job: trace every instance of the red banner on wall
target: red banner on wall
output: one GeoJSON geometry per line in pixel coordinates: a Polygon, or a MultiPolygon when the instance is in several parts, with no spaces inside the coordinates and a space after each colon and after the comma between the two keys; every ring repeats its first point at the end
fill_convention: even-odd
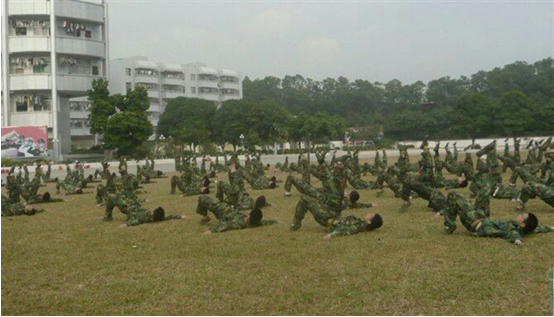
{"type": "Polygon", "coordinates": [[[1,127],[1,153],[3,158],[28,157],[34,157],[47,156],[47,126],[26,126],[22,127],[1,127]]]}

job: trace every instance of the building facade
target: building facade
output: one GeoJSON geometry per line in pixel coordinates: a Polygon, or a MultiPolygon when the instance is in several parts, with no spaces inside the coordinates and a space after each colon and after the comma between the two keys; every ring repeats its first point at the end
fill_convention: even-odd
{"type": "Polygon", "coordinates": [[[22,126],[39,125],[48,127],[49,148],[53,150],[53,156],[58,159],[71,150],[71,133],[72,129],[70,105],[70,99],[85,96],[94,79],[106,78],[109,73],[108,60],[108,18],[107,5],[102,1],[67,0],[63,1],[43,0],[24,1],[18,0],[2,0],[2,7],[2,80],[2,126],[22,126]]]}
{"type": "Polygon", "coordinates": [[[124,94],[130,89],[140,86],[146,87],[150,101],[149,118],[155,127],[158,123],[159,117],[163,112],[168,101],[177,97],[199,98],[212,101],[219,105],[227,100],[236,99],[242,99],[243,94],[242,87],[242,77],[238,71],[209,67],[202,63],[182,64],[172,64],[149,61],[147,57],[137,56],[127,58],[117,59],[110,61],[109,85],[111,94],[119,93],[124,94]]]}

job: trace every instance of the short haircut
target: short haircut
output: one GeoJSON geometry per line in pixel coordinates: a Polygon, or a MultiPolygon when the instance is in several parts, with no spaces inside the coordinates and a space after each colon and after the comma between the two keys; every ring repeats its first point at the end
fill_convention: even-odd
{"type": "Polygon", "coordinates": [[[165,218],[165,212],[163,208],[161,207],[157,207],[153,212],[153,221],[155,222],[159,221],[163,221],[165,218]]]}
{"type": "Polygon", "coordinates": [[[351,202],[353,203],[358,201],[360,197],[359,193],[355,190],[351,192],[349,196],[351,202]]]}
{"type": "Polygon", "coordinates": [[[528,213],[528,218],[524,221],[525,225],[526,226],[522,229],[524,234],[528,234],[531,233],[537,228],[538,224],[538,218],[532,213],[528,213]]]}
{"type": "Polygon", "coordinates": [[[371,223],[366,226],[366,230],[369,231],[375,230],[376,229],[382,226],[383,222],[382,218],[379,214],[375,214],[371,221],[371,223]]]}
{"type": "Polygon", "coordinates": [[[266,197],[263,195],[261,195],[256,199],[254,208],[261,208],[265,206],[266,206],[267,200],[266,202],[266,197]]]}
{"type": "Polygon", "coordinates": [[[249,224],[252,226],[257,226],[261,224],[261,221],[263,217],[263,214],[260,208],[256,207],[250,212],[249,217],[249,224]]]}
{"type": "Polygon", "coordinates": [[[83,194],[83,190],[80,188],[74,191],[76,192],[74,193],[79,194],[83,194]]]}
{"type": "Polygon", "coordinates": [[[467,187],[468,183],[467,179],[466,179],[461,183],[459,185],[460,188],[464,188],[467,187]]]}
{"type": "Polygon", "coordinates": [[[274,181],[275,182],[276,181],[276,177],[274,176],[273,175],[270,179],[270,181],[274,181]]]}
{"type": "Polygon", "coordinates": [[[43,195],[43,199],[41,199],[45,202],[49,202],[51,197],[50,193],[49,192],[45,192],[43,195]]]}
{"type": "Polygon", "coordinates": [[[88,180],[91,181],[93,180],[93,175],[92,174],[88,176],[88,180]]]}

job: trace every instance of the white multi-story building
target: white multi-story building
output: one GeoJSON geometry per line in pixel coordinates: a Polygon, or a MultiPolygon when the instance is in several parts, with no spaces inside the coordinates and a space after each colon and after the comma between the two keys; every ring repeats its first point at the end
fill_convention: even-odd
{"type": "Polygon", "coordinates": [[[138,56],[118,59],[110,61],[110,73],[109,78],[110,94],[118,93],[125,94],[129,89],[133,89],[138,86],[146,87],[150,101],[149,117],[154,126],[158,124],[159,117],[164,110],[168,100],[178,97],[198,98],[213,101],[218,105],[227,100],[242,98],[242,79],[240,73],[236,71],[209,67],[202,63],[182,64],[172,64],[149,61],[146,57],[138,56]]]}
{"type": "Polygon", "coordinates": [[[70,112],[70,98],[85,96],[94,79],[106,77],[108,73],[107,6],[103,1],[66,0],[62,1],[46,0],[23,1],[19,0],[2,0],[2,80],[2,126],[13,126],[43,125],[48,127],[49,148],[53,149],[54,158],[58,158],[71,150],[71,140],[72,124],[70,112]]]}

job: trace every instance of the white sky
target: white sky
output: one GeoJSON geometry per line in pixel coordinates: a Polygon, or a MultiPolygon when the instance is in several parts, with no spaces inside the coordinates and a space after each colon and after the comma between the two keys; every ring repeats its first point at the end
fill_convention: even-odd
{"type": "Polygon", "coordinates": [[[384,82],[397,78],[406,84],[419,80],[426,82],[445,76],[458,77],[520,61],[534,62],[554,55],[554,1],[506,1],[395,1],[389,2],[373,1],[330,2],[254,1],[183,1],[109,0],[111,59],[142,54],[156,61],[174,63],[205,62],[212,66],[235,69],[252,78],[259,78],[271,75],[279,77],[298,74],[319,80],[329,77],[344,76],[351,80],[360,79],[384,82]]]}

